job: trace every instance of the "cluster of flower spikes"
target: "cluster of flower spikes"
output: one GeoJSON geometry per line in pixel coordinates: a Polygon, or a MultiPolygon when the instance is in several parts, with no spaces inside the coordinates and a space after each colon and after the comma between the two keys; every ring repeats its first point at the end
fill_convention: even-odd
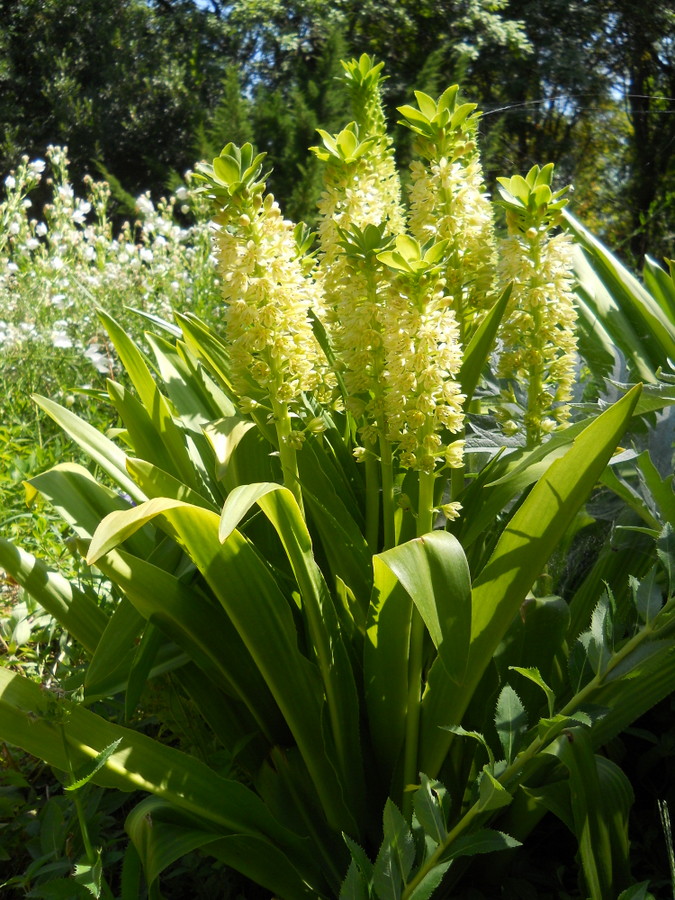
{"type": "MultiPolygon", "coordinates": [[[[250,410],[269,401],[272,413],[279,407],[289,410],[300,408],[302,392],[314,392],[320,402],[327,400],[330,390],[326,359],[313,333],[311,315],[322,308],[321,286],[307,273],[298,240],[301,230],[282,217],[278,204],[270,193],[263,197],[265,178],[262,172],[263,154],[254,156],[250,143],[241,148],[229,143],[211,165],[201,165],[198,172],[206,184],[203,189],[213,199],[217,212],[214,221],[225,304],[225,323],[230,352],[232,387],[242,399],[242,406],[250,410]]],[[[301,444],[303,438],[302,431],[293,431],[287,438],[301,444]]]]}
{"type": "Polygon", "coordinates": [[[387,133],[380,89],[382,65],[365,54],[358,60],[343,62],[344,80],[351,96],[354,120],[338,134],[330,135],[320,130],[322,146],[310,148],[325,163],[324,190],[318,205],[321,216],[318,230],[321,254],[318,268],[324,289],[326,308],[326,321],[341,369],[348,408],[358,421],[361,440],[368,447],[376,445],[382,424],[382,383],[384,363],[380,317],[384,271],[376,255],[389,246],[395,234],[404,229],[400,182],[395,164],[391,139],[387,133]]]}
{"type": "Polygon", "coordinates": [[[415,150],[421,158],[411,164],[412,182],[410,186],[410,232],[420,242],[447,240],[448,248],[445,269],[446,291],[451,297],[459,322],[462,341],[466,343],[495,298],[496,255],[492,207],[486,192],[476,138],[477,124],[480,114],[475,112],[476,104],[459,102],[458,87],[454,85],[445,90],[436,102],[424,92],[415,91],[418,108],[408,105],[398,108],[404,118],[400,122],[416,135],[415,150]]]}
{"type": "Polygon", "coordinates": [[[566,232],[552,233],[560,221],[567,188],[553,192],[550,186],[553,173],[553,163],[541,168],[535,165],[525,177],[499,178],[500,205],[505,209],[509,236],[502,242],[500,257],[500,276],[503,283],[513,285],[506,318],[501,328],[497,375],[507,382],[497,412],[506,433],[515,433],[524,421],[527,443],[531,446],[540,443],[542,438],[568,419],[576,359],[576,307],[574,301],[572,242],[566,232]],[[518,396],[525,385],[528,392],[524,398],[518,396]]]}
{"type": "Polygon", "coordinates": [[[355,121],[337,136],[322,134],[323,147],[313,149],[326,162],[325,189],[319,208],[323,216],[319,229],[321,249],[320,263],[329,315],[330,332],[343,372],[349,410],[356,416],[363,446],[355,451],[360,459],[382,439],[396,448],[401,466],[431,473],[438,465],[461,466],[461,443],[452,441],[451,448],[444,447],[439,431],[462,429],[462,396],[455,378],[461,364],[459,329],[443,279],[451,242],[426,234],[423,245],[405,234],[399,182],[385,125],[380,92],[380,66],[365,56],[344,65],[352,97],[355,121]]]}

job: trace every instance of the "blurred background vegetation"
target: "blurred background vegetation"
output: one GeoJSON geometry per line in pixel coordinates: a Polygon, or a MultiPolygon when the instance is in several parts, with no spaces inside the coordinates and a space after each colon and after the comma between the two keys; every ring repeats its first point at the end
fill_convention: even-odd
{"type": "MultiPolygon", "coordinates": [[[[264,0],[0,0],[0,171],[6,174],[24,152],[32,158],[43,156],[49,144],[68,144],[75,185],[86,174],[105,177],[114,185],[120,214],[128,216],[131,197],[151,188],[154,197],[175,186],[178,176],[198,159],[216,155],[227,141],[249,141],[268,154],[275,171],[270,184],[289,217],[312,220],[319,183],[316,163],[307,152],[319,124],[330,130],[343,121],[346,102],[336,76],[340,59],[368,51],[386,62],[388,107],[394,122],[396,106],[410,99],[411,85],[435,94],[456,81],[482,111],[482,148],[490,184],[496,175],[527,171],[533,163],[554,162],[561,180],[575,183],[577,215],[632,263],[638,263],[647,250],[656,257],[672,254],[675,188],[675,12],[672,3],[639,3],[629,0],[264,0]]],[[[406,162],[408,139],[401,130],[397,135],[399,162],[406,162]]]]}

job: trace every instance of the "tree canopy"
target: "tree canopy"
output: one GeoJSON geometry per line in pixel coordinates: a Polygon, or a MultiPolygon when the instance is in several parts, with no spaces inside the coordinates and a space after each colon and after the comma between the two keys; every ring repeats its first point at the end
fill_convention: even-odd
{"type": "MultiPolygon", "coordinates": [[[[250,140],[268,155],[274,171],[270,185],[293,217],[311,218],[319,185],[315,163],[307,153],[318,126],[335,129],[345,116],[345,99],[338,79],[340,59],[367,52],[386,62],[385,98],[391,120],[396,121],[396,107],[408,101],[411,83],[436,94],[455,81],[484,112],[481,128],[488,177],[526,170],[534,163],[554,162],[562,177],[577,184],[578,212],[596,229],[611,237],[629,257],[670,252],[675,190],[675,100],[675,11],[670,4],[639,4],[625,0],[425,0],[97,0],[0,0],[3,29],[0,33],[0,166],[6,173],[22,153],[41,156],[49,143],[68,144],[75,175],[97,170],[113,174],[128,192],[163,191],[169,181],[201,157],[215,154],[228,140],[250,140]]],[[[401,130],[396,141],[400,160],[406,159],[408,139],[401,130]]]]}

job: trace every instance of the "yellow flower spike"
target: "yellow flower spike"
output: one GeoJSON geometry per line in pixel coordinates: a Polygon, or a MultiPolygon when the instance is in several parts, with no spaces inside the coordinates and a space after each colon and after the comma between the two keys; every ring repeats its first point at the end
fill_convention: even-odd
{"type": "Polygon", "coordinates": [[[502,284],[513,283],[509,314],[501,330],[501,349],[496,374],[507,382],[502,392],[502,406],[496,410],[506,433],[514,433],[513,405],[522,407],[527,443],[532,446],[568,419],[576,358],[576,310],[573,293],[574,283],[571,239],[565,234],[550,235],[567,201],[564,197],[567,188],[553,192],[550,186],[554,167],[550,164],[542,168],[534,166],[526,176],[499,179],[501,199],[498,203],[506,209],[509,235],[502,243],[500,273],[502,284]],[[527,395],[517,399],[517,388],[525,385],[527,395]]]}

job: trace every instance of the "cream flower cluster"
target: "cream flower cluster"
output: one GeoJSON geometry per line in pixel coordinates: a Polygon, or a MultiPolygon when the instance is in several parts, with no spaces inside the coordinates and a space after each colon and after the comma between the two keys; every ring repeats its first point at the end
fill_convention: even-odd
{"type": "MultiPolygon", "coordinates": [[[[572,242],[568,235],[561,233],[549,238],[531,228],[532,233],[511,235],[502,244],[500,275],[503,283],[512,282],[511,309],[501,331],[502,350],[499,356],[497,374],[502,378],[530,387],[525,423],[528,435],[540,436],[549,433],[568,419],[576,359],[577,340],[575,330],[577,316],[573,292],[574,281],[572,273],[572,242]]],[[[506,431],[513,431],[521,427],[504,415],[506,431]]]]}
{"type": "Polygon", "coordinates": [[[325,359],[312,331],[309,311],[321,305],[320,284],[305,275],[297,251],[292,222],[283,219],[278,205],[271,194],[251,204],[251,215],[237,213],[235,218],[223,213],[219,218],[217,241],[225,305],[225,320],[230,347],[234,387],[244,397],[261,392],[280,404],[291,405],[298,400],[302,392],[319,390],[324,383],[325,359]]]}
{"type": "Polygon", "coordinates": [[[411,164],[412,182],[410,189],[410,232],[421,242],[445,239],[450,241],[449,265],[446,270],[446,291],[452,298],[464,330],[469,329],[481,318],[481,312],[492,304],[496,259],[492,208],[484,187],[482,169],[477,154],[471,151],[468,161],[463,157],[452,161],[444,156],[426,164],[418,160],[411,164]]]}
{"type": "Polygon", "coordinates": [[[444,279],[427,276],[417,279],[400,275],[387,298],[385,327],[383,333],[386,360],[384,405],[389,439],[399,449],[401,466],[429,473],[434,471],[438,462],[449,467],[462,467],[462,441],[456,441],[448,445],[443,444],[439,431],[460,432],[463,426],[463,396],[455,378],[461,366],[462,360],[457,319],[444,288],[444,279]]]}

